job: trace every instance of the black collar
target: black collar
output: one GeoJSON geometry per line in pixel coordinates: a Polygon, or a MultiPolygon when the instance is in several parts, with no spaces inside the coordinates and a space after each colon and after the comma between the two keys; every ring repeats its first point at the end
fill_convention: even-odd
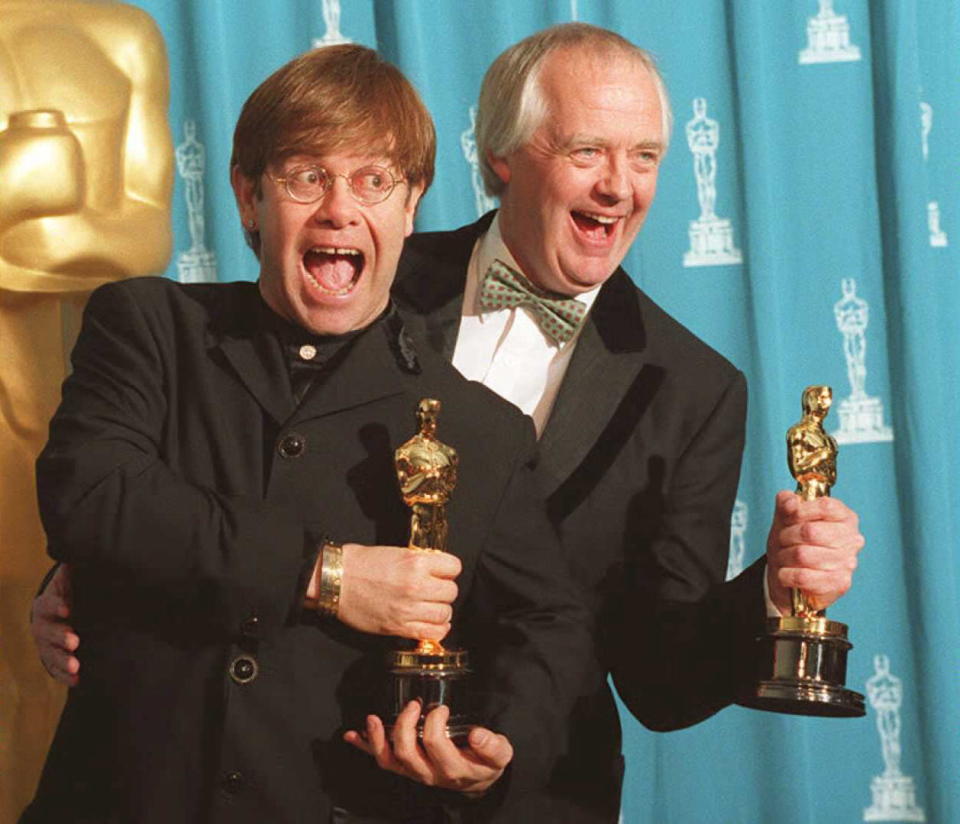
{"type": "Polygon", "coordinates": [[[404,327],[403,321],[392,300],[380,316],[366,327],[335,335],[324,335],[315,333],[278,315],[263,299],[261,294],[258,308],[260,328],[269,335],[275,337],[289,366],[321,369],[339,353],[344,352],[360,337],[370,332],[375,334],[378,328],[386,336],[391,349],[401,368],[412,373],[419,373],[420,369],[415,348],[404,327]],[[315,352],[312,358],[303,358],[303,347],[312,347],[315,352]]]}

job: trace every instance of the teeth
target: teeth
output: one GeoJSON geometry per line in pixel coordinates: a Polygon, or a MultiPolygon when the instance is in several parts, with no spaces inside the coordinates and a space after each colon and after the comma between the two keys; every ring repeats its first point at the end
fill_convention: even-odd
{"type": "Polygon", "coordinates": [[[604,225],[611,225],[617,222],[620,218],[585,212],[579,212],[583,215],[604,225]]]}
{"type": "Polygon", "coordinates": [[[353,287],[353,283],[339,290],[331,290],[324,287],[308,272],[305,272],[306,277],[309,281],[316,289],[325,294],[335,296],[342,296],[348,294],[353,287]]]}
{"type": "Polygon", "coordinates": [[[310,249],[311,252],[316,253],[335,255],[360,255],[360,251],[356,249],[343,247],[321,246],[315,246],[310,249]]]}

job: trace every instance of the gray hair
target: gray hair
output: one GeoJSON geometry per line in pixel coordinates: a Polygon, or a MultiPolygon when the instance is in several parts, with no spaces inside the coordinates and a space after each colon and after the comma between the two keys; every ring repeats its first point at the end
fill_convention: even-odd
{"type": "Polygon", "coordinates": [[[635,60],[650,71],[660,99],[664,148],[668,145],[673,120],[666,88],[653,56],[613,31],[583,23],[565,23],[546,28],[518,42],[499,55],[485,74],[480,92],[475,129],[481,171],[487,193],[492,196],[501,195],[505,185],[490,165],[488,157],[504,157],[517,149],[529,139],[544,120],[547,106],[539,82],[540,72],[548,55],[562,48],[593,49],[600,53],[619,54],[635,60]]]}

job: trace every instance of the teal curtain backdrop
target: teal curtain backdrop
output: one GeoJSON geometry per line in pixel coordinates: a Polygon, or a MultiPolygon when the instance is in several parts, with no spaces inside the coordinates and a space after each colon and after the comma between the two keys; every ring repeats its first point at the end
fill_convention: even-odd
{"type": "Polygon", "coordinates": [[[166,39],[171,63],[171,121],[180,162],[175,195],[176,249],[166,276],[178,279],[252,279],[256,262],[243,243],[227,177],[231,133],[243,100],[266,75],[300,52],[340,38],[376,47],[413,79],[437,120],[439,140],[437,181],[421,206],[419,229],[456,228],[494,205],[478,188],[471,116],[483,71],[503,48],[543,26],[577,19],[614,29],[657,55],[672,98],[676,127],[652,215],[624,265],[642,289],[746,372],[751,388],[748,441],[732,532],[731,575],[763,552],[774,493],[791,483],[785,462],[784,432],[800,415],[800,392],[807,383],[832,384],[836,401],[828,423],[841,442],[837,494],[860,512],[867,542],[852,592],[830,612],[851,627],[848,685],[868,695],[868,717],[852,721],[797,718],[730,708],[695,728],[671,734],[650,734],[624,713],[627,770],[622,819],[631,824],[960,821],[960,564],[957,484],[950,469],[958,463],[960,339],[960,3],[953,0],[429,0],[133,0],[156,19],[166,39]]]}

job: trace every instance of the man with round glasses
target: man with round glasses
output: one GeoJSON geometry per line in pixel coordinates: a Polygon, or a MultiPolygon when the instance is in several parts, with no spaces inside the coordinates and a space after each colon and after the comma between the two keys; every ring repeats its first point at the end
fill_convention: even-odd
{"type": "Polygon", "coordinates": [[[283,184],[290,198],[301,203],[314,203],[327,193],[337,177],[344,177],[354,198],[361,204],[373,205],[387,199],[397,184],[403,182],[402,178],[395,178],[389,169],[377,165],[365,166],[345,175],[332,174],[322,167],[314,165],[294,167],[283,176],[274,178],[275,182],[283,184]]]}
{"type": "Polygon", "coordinates": [[[134,279],[100,289],[92,296],[47,445],[38,462],[39,501],[52,556],[71,565],[74,623],[81,636],[82,679],[71,692],[34,801],[21,822],[74,821],[209,822],[441,822],[452,808],[494,809],[506,790],[522,793],[540,787],[555,756],[588,650],[586,614],[567,578],[531,473],[536,436],[527,418],[410,336],[389,298],[398,258],[434,169],[434,133],[430,117],[404,76],[366,47],[345,45],[312,51],[279,69],[249,96],[235,129],[231,176],[243,228],[260,264],[260,282],[182,285],[163,279],[134,279]],[[388,739],[376,712],[387,676],[381,659],[402,637],[441,639],[453,623],[456,644],[471,650],[480,719],[461,750],[446,737],[447,709],[407,704],[388,739]],[[411,436],[416,406],[426,396],[444,404],[438,434],[461,458],[457,493],[448,509],[451,551],[413,554],[405,548],[410,520],[397,486],[392,450],[411,436]],[[373,583],[376,603],[363,603],[369,570],[390,570],[373,583]],[[410,608],[389,615],[401,592],[410,608]],[[426,712],[421,741],[416,723],[426,712]]]}

